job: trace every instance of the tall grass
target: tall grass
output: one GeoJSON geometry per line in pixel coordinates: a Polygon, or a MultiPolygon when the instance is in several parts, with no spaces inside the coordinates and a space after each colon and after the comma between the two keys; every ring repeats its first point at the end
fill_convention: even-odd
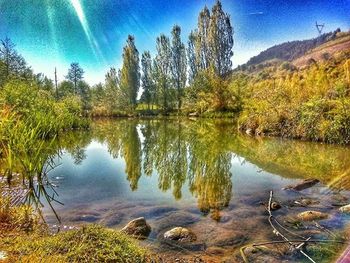
{"type": "Polygon", "coordinates": [[[55,191],[50,184],[47,175],[49,171],[55,167],[55,163],[53,159],[57,154],[57,150],[53,147],[53,143],[62,131],[79,128],[87,128],[90,122],[82,117],[82,103],[78,97],[68,97],[58,102],[54,99],[50,93],[42,90],[25,82],[16,80],[8,82],[0,92],[0,103],[1,107],[0,114],[0,164],[1,162],[0,173],[10,182],[14,173],[21,175],[22,182],[28,190],[27,199],[28,203],[37,205],[35,206],[40,208],[42,198],[45,198],[52,207],[52,201],[57,201],[55,197],[55,191]],[[47,188],[51,186],[53,194],[49,194],[47,188]]]}

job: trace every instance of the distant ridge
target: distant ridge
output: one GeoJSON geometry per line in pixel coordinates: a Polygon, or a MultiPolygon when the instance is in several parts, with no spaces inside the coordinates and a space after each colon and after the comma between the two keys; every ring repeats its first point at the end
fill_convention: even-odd
{"type": "Polygon", "coordinates": [[[248,66],[256,65],[262,63],[266,61],[277,59],[277,60],[290,61],[294,60],[305,55],[309,51],[327,42],[336,38],[338,33],[342,30],[338,29],[335,31],[323,34],[316,38],[306,40],[286,42],[281,44],[276,45],[262,52],[258,55],[251,58],[245,65],[248,66]]]}

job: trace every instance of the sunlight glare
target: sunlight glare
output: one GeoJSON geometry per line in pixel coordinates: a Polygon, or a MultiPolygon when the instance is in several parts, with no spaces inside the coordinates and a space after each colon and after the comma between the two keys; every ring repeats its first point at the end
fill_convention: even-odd
{"type": "Polygon", "coordinates": [[[86,36],[88,39],[90,45],[96,57],[98,55],[100,59],[104,60],[97,41],[96,40],[92,34],[90,29],[82,6],[80,0],[70,0],[70,1],[79,20],[82,26],[86,36]]]}

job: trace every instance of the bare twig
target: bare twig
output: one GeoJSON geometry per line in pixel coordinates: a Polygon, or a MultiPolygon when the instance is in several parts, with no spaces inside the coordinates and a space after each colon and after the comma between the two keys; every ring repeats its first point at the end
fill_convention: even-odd
{"type": "MultiPolygon", "coordinates": [[[[297,246],[292,242],[277,229],[274,225],[272,221],[272,220],[276,221],[276,220],[273,216],[271,210],[271,206],[273,195],[273,191],[270,191],[270,195],[269,199],[268,208],[269,217],[268,219],[270,224],[273,229],[273,231],[276,235],[281,237],[291,246],[292,250],[297,250],[308,259],[312,262],[315,263],[315,261],[303,251],[302,247],[306,244],[305,241],[307,241],[311,239],[310,237],[298,245],[297,246]]],[[[292,231],[287,231],[290,232],[292,231]]]]}

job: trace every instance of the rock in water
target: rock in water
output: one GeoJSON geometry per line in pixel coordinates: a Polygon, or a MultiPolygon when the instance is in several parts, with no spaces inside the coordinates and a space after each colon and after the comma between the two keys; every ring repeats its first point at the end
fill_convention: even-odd
{"type": "Polygon", "coordinates": [[[164,233],[164,238],[166,239],[175,240],[181,242],[189,242],[194,241],[196,240],[196,236],[194,233],[187,229],[182,227],[176,227],[164,233]]]}
{"type": "Polygon", "coordinates": [[[297,191],[301,191],[305,189],[309,188],[319,183],[319,180],[315,179],[306,179],[308,180],[303,180],[303,181],[295,185],[291,185],[284,188],[282,189],[287,190],[289,189],[297,191]]]}
{"type": "Polygon", "coordinates": [[[316,211],[304,211],[306,212],[299,213],[297,217],[301,220],[304,221],[308,221],[319,220],[326,219],[328,218],[328,214],[316,211]]]}
{"type": "Polygon", "coordinates": [[[348,214],[350,214],[350,204],[343,206],[339,208],[340,212],[348,214]]]}
{"type": "Polygon", "coordinates": [[[276,203],[275,201],[271,203],[270,208],[273,212],[274,211],[277,210],[281,208],[281,206],[277,201],[276,203]]]}
{"type": "Polygon", "coordinates": [[[151,228],[149,224],[148,225],[144,217],[139,217],[141,218],[137,218],[129,222],[122,230],[122,232],[123,232],[134,237],[139,239],[143,239],[147,238],[151,231],[151,228]]]}

